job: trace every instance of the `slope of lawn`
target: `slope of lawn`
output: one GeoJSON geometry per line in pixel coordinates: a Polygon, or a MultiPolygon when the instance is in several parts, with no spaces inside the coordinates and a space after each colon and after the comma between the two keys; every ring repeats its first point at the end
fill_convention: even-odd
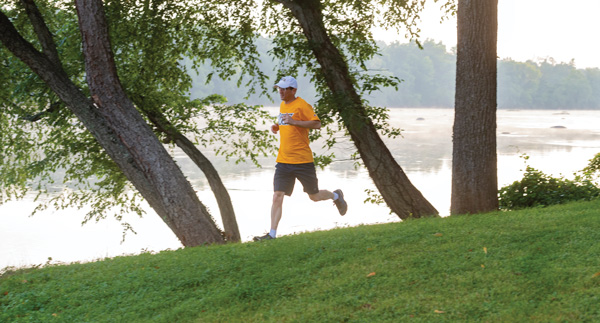
{"type": "Polygon", "coordinates": [[[525,210],[443,218],[410,220],[399,223],[355,227],[281,237],[271,241],[192,248],[133,256],[125,256],[84,264],[56,265],[39,268],[6,271],[0,278],[0,322],[330,322],[473,321],[510,322],[526,321],[551,322],[600,321],[600,200],[525,210]]]}

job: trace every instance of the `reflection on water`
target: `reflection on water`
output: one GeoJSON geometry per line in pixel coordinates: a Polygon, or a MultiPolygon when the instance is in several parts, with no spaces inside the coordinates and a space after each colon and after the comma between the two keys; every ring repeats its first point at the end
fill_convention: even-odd
{"type": "MultiPolygon", "coordinates": [[[[124,254],[138,253],[143,250],[157,251],[182,247],[176,238],[150,209],[142,220],[133,216],[128,220],[139,234],[129,234],[121,245],[121,224],[111,219],[80,226],[85,210],[45,211],[33,217],[28,217],[35,205],[31,199],[0,205],[0,266],[23,266],[45,263],[50,256],[54,262],[84,261],[124,254]]],[[[498,177],[501,187],[521,178],[524,164],[519,155],[528,154],[531,166],[553,175],[563,174],[567,176],[586,166],[588,160],[600,151],[600,112],[592,111],[512,111],[500,110],[498,114],[498,177]]],[[[392,140],[386,139],[387,145],[412,182],[437,209],[444,216],[448,215],[450,205],[453,110],[449,109],[402,109],[390,110],[390,124],[403,130],[403,137],[392,140]]],[[[355,169],[352,162],[347,160],[353,151],[351,143],[345,141],[335,151],[338,160],[326,169],[318,172],[320,188],[333,190],[340,187],[349,201],[349,212],[342,218],[330,201],[315,203],[309,200],[298,183],[293,196],[284,200],[284,214],[278,231],[280,235],[364,224],[399,221],[386,207],[362,203],[366,197],[365,189],[376,189],[364,169],[355,169]]],[[[262,168],[258,169],[250,164],[225,163],[224,159],[207,152],[229,190],[235,208],[242,237],[246,241],[268,230],[274,166],[274,158],[261,158],[262,168]]],[[[176,151],[176,159],[198,192],[200,198],[218,219],[218,207],[204,177],[184,155],[176,151]]],[[[312,145],[316,151],[321,145],[317,142],[312,145]]]]}

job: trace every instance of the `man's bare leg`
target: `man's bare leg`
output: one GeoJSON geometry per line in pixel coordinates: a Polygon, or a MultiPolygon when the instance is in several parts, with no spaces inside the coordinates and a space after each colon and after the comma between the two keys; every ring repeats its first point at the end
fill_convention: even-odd
{"type": "Polygon", "coordinates": [[[278,224],[280,221],[282,217],[282,206],[285,195],[286,194],[282,191],[275,191],[273,197],[273,201],[271,211],[271,230],[277,230],[278,226],[278,224]]]}
{"type": "Polygon", "coordinates": [[[345,215],[347,210],[347,204],[344,198],[343,193],[339,188],[333,192],[326,190],[321,190],[315,194],[309,194],[310,199],[315,202],[320,201],[327,200],[329,199],[334,200],[334,203],[338,209],[340,215],[345,215]]]}
{"type": "Polygon", "coordinates": [[[334,199],[334,194],[331,192],[327,190],[320,190],[318,193],[314,194],[309,194],[309,198],[313,201],[318,202],[316,201],[321,201],[330,199],[334,199]]]}
{"type": "Polygon", "coordinates": [[[282,216],[282,207],[285,194],[283,191],[275,191],[273,195],[273,201],[271,211],[271,227],[270,232],[263,236],[258,236],[254,237],[253,241],[270,240],[276,238],[276,232],[277,228],[282,216]]]}

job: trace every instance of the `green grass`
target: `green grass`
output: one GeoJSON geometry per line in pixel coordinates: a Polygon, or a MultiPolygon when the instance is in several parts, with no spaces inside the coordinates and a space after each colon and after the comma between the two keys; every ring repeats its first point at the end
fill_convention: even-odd
{"type": "Polygon", "coordinates": [[[193,248],[109,259],[85,264],[58,265],[34,269],[23,269],[5,273],[0,279],[0,322],[251,322],[262,321],[285,322],[410,322],[477,321],[502,322],[563,322],[600,321],[600,200],[512,212],[405,221],[400,223],[355,227],[281,237],[274,241],[193,248]]]}

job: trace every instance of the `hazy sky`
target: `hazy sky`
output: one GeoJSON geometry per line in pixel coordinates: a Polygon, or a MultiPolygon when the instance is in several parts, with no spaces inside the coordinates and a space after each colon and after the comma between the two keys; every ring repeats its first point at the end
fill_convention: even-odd
{"type": "MultiPolygon", "coordinates": [[[[517,61],[525,61],[529,59],[552,57],[558,62],[568,62],[574,58],[577,68],[600,67],[600,46],[597,35],[600,30],[600,21],[597,17],[600,11],[600,0],[498,0],[498,7],[498,57],[503,58],[509,57],[517,61]]],[[[449,48],[456,46],[456,20],[454,16],[440,25],[439,21],[440,15],[439,6],[435,4],[429,4],[422,16],[421,31],[421,39],[429,38],[442,42],[449,48]]],[[[384,40],[394,39],[404,42],[403,37],[387,32],[384,40]]]]}

